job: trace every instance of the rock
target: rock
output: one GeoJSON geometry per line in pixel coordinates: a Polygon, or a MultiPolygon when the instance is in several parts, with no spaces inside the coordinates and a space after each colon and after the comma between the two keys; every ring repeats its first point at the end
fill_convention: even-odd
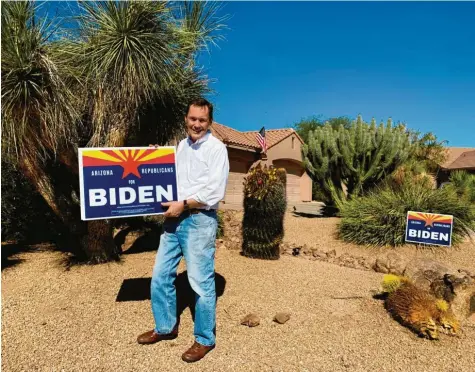
{"type": "Polygon", "coordinates": [[[326,260],[327,258],[327,254],[325,252],[317,250],[314,250],[312,253],[313,257],[314,257],[320,260],[326,260]]]}
{"type": "Polygon", "coordinates": [[[366,258],[365,260],[364,267],[369,270],[370,270],[374,267],[376,260],[373,258],[366,258]]]}
{"type": "MultiPolygon", "coordinates": [[[[404,271],[403,275],[411,279],[414,283],[422,288],[430,291],[432,283],[444,278],[445,274],[452,273],[453,271],[449,269],[449,268],[434,260],[426,258],[421,258],[419,259],[411,260],[407,265],[404,271]]],[[[440,288],[438,291],[440,292],[440,288]]]]}
{"type": "Polygon", "coordinates": [[[467,319],[475,310],[475,281],[465,270],[454,270],[434,260],[428,259],[418,259],[410,262],[407,266],[404,275],[411,279],[417,286],[429,291],[438,298],[442,298],[449,302],[456,317],[461,321],[467,319]]]}
{"type": "Polygon", "coordinates": [[[331,258],[335,258],[336,256],[336,250],[334,249],[330,251],[329,251],[326,253],[327,257],[331,259],[331,258]]]}
{"type": "Polygon", "coordinates": [[[475,313],[475,283],[474,282],[470,283],[466,283],[454,288],[454,297],[451,303],[451,307],[456,317],[461,320],[465,320],[472,317],[475,313]]]}
{"type": "Polygon", "coordinates": [[[284,324],[285,323],[290,319],[290,315],[289,313],[281,312],[275,315],[273,320],[278,323],[280,324],[284,324]]]}
{"type": "Polygon", "coordinates": [[[301,253],[303,253],[305,255],[311,255],[312,253],[312,249],[305,244],[304,244],[302,248],[301,253]]]}
{"type": "Polygon", "coordinates": [[[470,271],[463,269],[459,269],[458,272],[464,276],[467,276],[473,278],[471,279],[475,279],[475,275],[470,272],[470,271]]]}
{"type": "Polygon", "coordinates": [[[335,260],[335,262],[341,266],[349,267],[352,268],[356,268],[357,266],[356,258],[351,255],[347,253],[344,253],[335,260]]]}
{"type": "Polygon", "coordinates": [[[388,263],[389,273],[397,275],[401,275],[403,274],[406,267],[406,263],[402,257],[398,254],[395,252],[390,252],[387,256],[388,263]]]}
{"type": "Polygon", "coordinates": [[[286,251],[290,248],[288,243],[282,242],[280,245],[280,252],[281,254],[285,254],[286,251]]]}
{"type": "Polygon", "coordinates": [[[373,266],[373,270],[377,272],[384,273],[389,273],[397,275],[402,275],[406,267],[405,263],[401,256],[395,252],[389,252],[385,257],[381,257],[377,258],[373,266]]]}
{"type": "Polygon", "coordinates": [[[294,254],[293,253],[293,249],[292,248],[289,248],[285,249],[285,250],[283,254],[290,255],[294,254]]]}
{"type": "Polygon", "coordinates": [[[241,320],[241,325],[245,325],[249,327],[254,327],[259,325],[260,324],[260,320],[257,314],[253,313],[251,313],[247,315],[241,320]]]}
{"type": "MultiPolygon", "coordinates": [[[[452,302],[455,296],[456,290],[461,287],[465,287],[473,282],[473,280],[470,276],[461,274],[460,273],[454,274],[450,274],[446,273],[442,277],[433,279],[429,286],[430,291],[438,298],[442,298],[449,302],[452,302]]],[[[428,276],[424,277],[427,278],[428,276]]],[[[430,273],[433,274],[433,272],[430,273]]]]}
{"type": "Polygon", "coordinates": [[[364,257],[357,257],[357,260],[358,268],[366,270],[371,269],[371,264],[370,266],[367,262],[367,259],[364,257]]]}

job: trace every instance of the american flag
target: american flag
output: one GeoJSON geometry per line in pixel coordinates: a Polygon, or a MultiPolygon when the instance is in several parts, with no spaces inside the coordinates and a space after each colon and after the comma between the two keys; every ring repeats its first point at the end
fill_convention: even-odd
{"type": "Polygon", "coordinates": [[[267,145],[265,135],[265,129],[263,126],[262,129],[257,133],[256,138],[262,148],[264,153],[266,153],[267,149],[267,145]]]}

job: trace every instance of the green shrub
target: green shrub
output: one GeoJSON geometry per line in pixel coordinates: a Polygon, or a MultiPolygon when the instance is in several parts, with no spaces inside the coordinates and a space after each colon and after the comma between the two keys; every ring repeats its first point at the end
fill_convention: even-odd
{"type": "Polygon", "coordinates": [[[283,224],[286,206],[285,171],[281,169],[262,167],[259,165],[250,171],[245,181],[244,188],[244,213],[242,229],[243,235],[243,255],[249,257],[267,259],[278,259],[280,255],[280,245],[282,241],[284,233],[283,224]]]}
{"type": "Polygon", "coordinates": [[[454,215],[454,220],[452,240],[454,245],[460,242],[464,236],[468,236],[475,220],[475,210],[474,206],[461,199],[453,189],[449,188],[435,189],[427,188],[423,184],[407,182],[397,188],[386,188],[375,191],[366,196],[357,198],[345,203],[341,211],[341,221],[339,225],[339,234],[341,239],[359,244],[381,246],[387,245],[396,246],[405,244],[405,233],[407,211],[417,211],[429,213],[436,213],[454,215]]]}
{"type": "Polygon", "coordinates": [[[457,170],[452,172],[449,179],[450,183],[444,187],[452,188],[459,196],[465,200],[470,203],[475,203],[475,174],[470,174],[465,171],[461,170],[457,170]]]}

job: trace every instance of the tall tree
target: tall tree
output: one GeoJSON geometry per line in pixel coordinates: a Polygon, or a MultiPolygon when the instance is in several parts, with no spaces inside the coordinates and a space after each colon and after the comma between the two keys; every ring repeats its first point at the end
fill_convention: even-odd
{"type": "Polygon", "coordinates": [[[302,119],[299,123],[294,124],[294,128],[301,138],[307,142],[309,133],[320,127],[324,126],[325,124],[329,124],[333,128],[337,130],[341,124],[345,128],[351,128],[351,119],[345,116],[333,117],[325,120],[318,116],[314,116],[306,119],[302,119]]]}
{"type": "Polygon", "coordinates": [[[1,9],[2,35],[1,53],[2,95],[2,155],[12,164],[18,166],[56,214],[66,222],[67,218],[62,211],[62,198],[54,186],[50,175],[46,170],[54,155],[68,153],[69,145],[77,141],[77,124],[80,116],[77,107],[78,99],[64,80],[68,68],[54,57],[53,47],[50,39],[57,25],[36,18],[36,5],[32,2],[4,2],[1,9]]]}
{"type": "Polygon", "coordinates": [[[2,80],[8,84],[2,87],[2,128],[6,153],[15,154],[32,181],[53,209],[74,232],[89,262],[102,262],[117,258],[117,252],[113,243],[111,225],[106,221],[91,221],[86,224],[79,221],[78,198],[78,166],[76,150],[78,146],[121,146],[147,142],[165,143],[182,130],[183,111],[190,98],[201,95],[207,91],[207,79],[194,64],[194,58],[207,42],[213,39],[213,28],[220,24],[217,20],[216,7],[202,2],[188,18],[178,18],[179,10],[166,2],[146,1],[108,2],[79,2],[78,29],[62,33],[68,37],[50,43],[48,37],[54,33],[46,22],[37,23],[34,4],[30,2],[5,3],[2,7],[2,80]],[[196,25],[185,29],[185,24],[196,25]],[[193,23],[193,17],[202,19],[193,23]],[[64,165],[57,165],[56,158],[64,165]]]}

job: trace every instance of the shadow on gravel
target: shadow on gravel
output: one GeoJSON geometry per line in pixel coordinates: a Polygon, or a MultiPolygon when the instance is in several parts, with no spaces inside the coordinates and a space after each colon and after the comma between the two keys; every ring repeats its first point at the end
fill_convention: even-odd
{"type": "MultiPolygon", "coordinates": [[[[151,278],[133,278],[124,280],[117,295],[116,302],[151,300],[150,290],[151,278]]],[[[177,276],[175,283],[177,294],[177,314],[179,318],[185,309],[189,306],[194,321],[195,311],[194,307],[195,303],[195,294],[189,283],[186,270],[177,276]]],[[[226,284],[226,281],[224,277],[218,273],[215,273],[215,281],[217,298],[222,296],[224,292],[226,284]]]]}
{"type": "Polygon", "coordinates": [[[32,251],[34,249],[30,246],[25,244],[7,243],[2,243],[1,248],[1,269],[2,271],[7,268],[16,266],[25,260],[14,257],[12,258],[10,257],[19,253],[32,251]]]}
{"type": "Polygon", "coordinates": [[[298,212],[297,210],[293,210],[292,213],[295,217],[314,218],[324,218],[333,217],[337,216],[339,211],[336,207],[330,206],[323,206],[320,210],[313,213],[298,212]]]}
{"type": "Polygon", "coordinates": [[[117,246],[120,247],[124,254],[133,254],[152,251],[157,251],[160,242],[160,238],[163,230],[159,227],[155,227],[143,232],[137,237],[129,248],[124,251],[123,247],[128,233],[134,230],[125,229],[119,232],[114,238],[114,240],[117,246]]]}

